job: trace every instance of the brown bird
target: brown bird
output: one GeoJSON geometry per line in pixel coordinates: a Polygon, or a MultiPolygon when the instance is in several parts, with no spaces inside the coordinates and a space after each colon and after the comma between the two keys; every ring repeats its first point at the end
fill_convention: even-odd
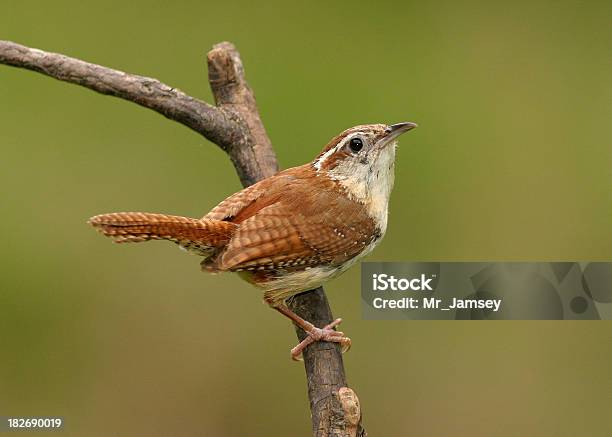
{"type": "Polygon", "coordinates": [[[264,299],[270,306],[289,318],[310,336],[291,350],[291,357],[298,359],[305,347],[315,341],[327,341],[340,343],[344,352],[350,347],[350,339],[334,329],[342,320],[338,319],[323,328],[318,328],[291,311],[286,304],[287,299],[301,292],[312,289],[339,275],[372,250],[381,240],[387,228],[388,203],[394,180],[395,149],[399,135],[417,126],[413,123],[406,122],[391,125],[377,124],[356,126],[345,131],[331,140],[311,163],[282,171],[230,196],[200,219],[161,214],[130,212],[97,215],[89,220],[90,224],[119,243],[168,239],[188,251],[204,257],[202,269],[209,272],[237,271],[244,279],[265,291],[264,299]]]}

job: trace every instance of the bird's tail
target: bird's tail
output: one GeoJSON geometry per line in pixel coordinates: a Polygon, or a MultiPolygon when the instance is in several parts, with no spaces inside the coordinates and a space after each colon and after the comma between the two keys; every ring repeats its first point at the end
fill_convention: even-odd
{"type": "Polygon", "coordinates": [[[88,222],[106,236],[113,238],[116,243],[137,242],[152,240],[169,240],[189,251],[205,256],[210,255],[215,249],[225,246],[230,239],[236,227],[233,223],[215,220],[197,219],[179,216],[160,214],[136,212],[122,212],[97,215],[91,218],[88,222]]]}

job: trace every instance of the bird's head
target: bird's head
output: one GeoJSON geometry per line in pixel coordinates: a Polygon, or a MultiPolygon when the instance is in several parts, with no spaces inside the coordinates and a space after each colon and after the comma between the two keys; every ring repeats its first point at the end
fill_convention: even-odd
{"type": "Polygon", "coordinates": [[[393,185],[394,173],[395,150],[398,136],[416,127],[416,123],[404,122],[390,125],[380,124],[359,125],[346,130],[331,140],[312,163],[316,171],[340,182],[348,191],[352,195],[361,200],[371,196],[384,196],[388,199],[393,185]]]}

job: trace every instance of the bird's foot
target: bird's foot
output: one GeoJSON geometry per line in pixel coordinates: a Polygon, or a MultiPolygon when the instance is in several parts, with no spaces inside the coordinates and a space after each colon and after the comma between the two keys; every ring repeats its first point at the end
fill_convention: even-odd
{"type": "Polygon", "coordinates": [[[315,342],[322,341],[340,343],[342,352],[343,353],[349,350],[351,346],[351,341],[343,332],[334,330],[334,327],[338,326],[343,320],[339,318],[322,328],[313,327],[306,330],[308,336],[295,347],[291,351],[291,356],[293,360],[300,361],[303,359],[302,354],[306,347],[315,342]]]}

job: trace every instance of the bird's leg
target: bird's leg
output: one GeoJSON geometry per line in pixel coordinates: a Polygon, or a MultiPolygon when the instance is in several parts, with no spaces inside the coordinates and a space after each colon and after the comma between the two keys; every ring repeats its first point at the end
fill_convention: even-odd
{"type": "Polygon", "coordinates": [[[342,348],[342,352],[346,352],[351,347],[351,340],[340,331],[333,329],[343,321],[340,317],[322,328],[317,328],[311,323],[305,320],[296,314],[283,304],[272,306],[276,310],[293,321],[297,325],[305,331],[308,335],[307,337],[291,350],[291,356],[293,360],[301,360],[303,351],[307,346],[316,341],[324,341],[340,343],[342,348]]]}

